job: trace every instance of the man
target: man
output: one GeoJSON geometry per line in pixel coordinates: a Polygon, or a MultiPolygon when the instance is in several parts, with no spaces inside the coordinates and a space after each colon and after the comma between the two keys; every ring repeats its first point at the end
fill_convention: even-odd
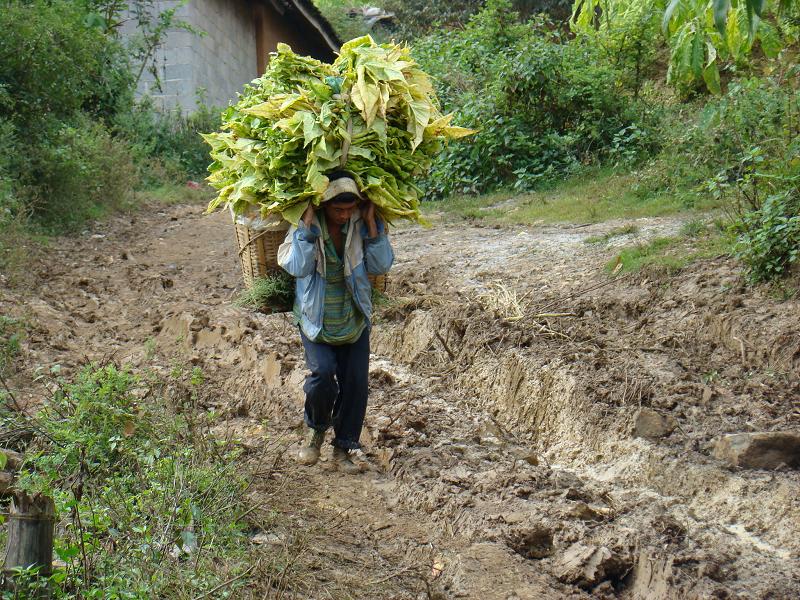
{"type": "Polygon", "coordinates": [[[343,170],[328,175],[330,182],[318,210],[310,204],[297,226],[290,229],[278,252],[279,265],[296,278],[295,320],[299,325],[309,374],[305,382],[305,422],[308,427],[307,437],[297,456],[301,464],[312,465],[317,462],[327,429],[333,425],[334,462],[343,472],[354,473],[359,471],[349,452],[360,447],[359,440],[367,407],[370,320],[372,312],[371,286],[367,276],[387,273],[394,257],[382,220],[376,216],[374,204],[363,198],[352,176],[343,170]]]}

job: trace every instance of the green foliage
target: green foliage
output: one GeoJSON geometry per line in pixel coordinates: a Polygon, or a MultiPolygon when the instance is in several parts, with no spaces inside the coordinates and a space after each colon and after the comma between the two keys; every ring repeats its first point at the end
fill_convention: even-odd
{"type": "MultiPolygon", "coordinates": [[[[348,16],[351,9],[360,9],[365,6],[364,2],[356,0],[314,0],[317,6],[334,28],[341,39],[346,40],[368,34],[381,41],[393,39],[413,41],[421,37],[445,30],[462,28],[474,14],[480,11],[485,4],[485,0],[465,0],[458,3],[447,0],[377,0],[370,2],[369,6],[378,7],[395,16],[389,24],[377,24],[372,27],[359,16],[348,16]]],[[[546,14],[558,21],[566,21],[570,14],[571,0],[512,0],[512,7],[525,18],[541,13],[546,14]]]]}
{"type": "Polygon", "coordinates": [[[25,334],[25,327],[20,321],[4,315],[0,315],[0,376],[5,375],[21,352],[21,342],[25,334]]]}
{"type": "MultiPolygon", "coordinates": [[[[377,41],[389,41],[385,38],[391,37],[391,32],[380,25],[370,26],[364,19],[356,14],[365,4],[358,0],[313,0],[316,6],[335,30],[340,40],[345,41],[368,34],[372,35],[377,41]],[[354,11],[354,16],[350,16],[350,10],[354,11]]],[[[369,2],[370,6],[382,8],[386,4],[383,2],[369,2]]]]}
{"type": "MultiPolygon", "coordinates": [[[[236,517],[244,511],[240,499],[247,483],[232,470],[237,451],[207,436],[208,421],[197,407],[202,390],[202,372],[177,370],[170,381],[148,381],[110,365],[83,369],[74,382],[58,381],[55,393],[32,422],[38,435],[26,451],[26,460],[18,485],[29,492],[42,492],[53,496],[59,521],[55,552],[66,565],[50,579],[54,599],[186,597],[187,591],[193,597],[209,591],[247,566],[244,532],[236,517]]],[[[0,414],[4,427],[15,425],[20,416],[14,413],[0,414]]],[[[244,581],[233,582],[230,594],[244,581]]]]}
{"type": "Polygon", "coordinates": [[[31,215],[39,222],[61,230],[70,228],[96,213],[100,205],[123,204],[131,172],[127,149],[111,137],[102,121],[132,106],[133,78],[122,46],[85,22],[85,15],[77,4],[66,2],[14,2],[6,3],[0,14],[0,27],[5,33],[0,40],[0,103],[6,116],[0,128],[4,148],[0,153],[1,209],[8,221],[31,215]]]}
{"type": "Polygon", "coordinates": [[[20,129],[26,126],[25,135],[41,134],[40,127],[41,119],[68,120],[80,111],[99,117],[107,117],[131,106],[133,78],[122,46],[99,31],[86,25],[84,12],[73,2],[36,0],[29,2],[11,0],[3,3],[3,9],[0,13],[0,27],[4,33],[0,40],[0,109],[20,129]]]}
{"type": "Polygon", "coordinates": [[[201,133],[219,129],[221,110],[206,105],[199,96],[195,112],[187,115],[177,109],[166,112],[158,112],[149,98],[145,97],[130,111],[116,115],[114,123],[119,135],[129,143],[135,160],[141,185],[148,186],[157,185],[166,181],[184,182],[188,179],[198,181],[205,178],[210,160],[208,156],[208,147],[201,137],[201,133]]]}
{"type": "Polygon", "coordinates": [[[764,79],[749,79],[734,84],[726,96],[706,106],[701,132],[707,141],[697,150],[713,153],[704,160],[704,167],[712,172],[705,185],[708,192],[724,201],[735,222],[735,231],[739,234],[737,254],[748,267],[750,276],[755,281],[766,281],[785,275],[789,267],[797,260],[800,229],[800,93],[796,88],[797,72],[790,86],[780,81],[764,79]]]}
{"type": "Polygon", "coordinates": [[[769,2],[765,0],[590,0],[575,0],[571,24],[576,32],[589,36],[612,48],[621,58],[636,56],[637,64],[643,53],[653,53],[658,45],[653,44],[656,19],[660,21],[670,49],[670,57],[667,81],[686,94],[703,86],[715,94],[722,94],[721,68],[733,69],[744,66],[756,45],[766,58],[777,59],[789,41],[797,40],[793,20],[796,3],[791,0],[769,2]]]}
{"type": "MultiPolygon", "coordinates": [[[[565,41],[542,19],[522,22],[507,0],[492,0],[463,29],[428,37],[416,46],[415,53],[421,63],[435,77],[444,110],[455,112],[461,124],[479,129],[479,133],[460,144],[449,147],[435,164],[426,186],[430,197],[443,197],[456,193],[479,193],[505,186],[524,189],[577,172],[584,164],[604,160],[614,139],[621,147],[624,133],[635,123],[636,115],[630,102],[619,88],[617,70],[604,62],[595,46],[579,41],[565,41]]],[[[637,153],[635,149],[647,136],[630,137],[630,152],[637,153]]]]}
{"type": "MultiPolygon", "coordinates": [[[[128,3],[116,0],[48,1],[8,0],[0,14],[0,81],[0,230],[6,240],[31,222],[45,232],[73,231],[88,219],[127,205],[133,187],[201,177],[208,161],[197,131],[217,124],[213,110],[204,108],[192,116],[169,115],[161,119],[150,104],[134,104],[135,81],[152,57],[153,48],[163,37],[168,26],[181,26],[171,9],[158,13],[152,0],[128,3]],[[124,43],[117,31],[128,8],[140,32],[124,43]]],[[[9,264],[7,256],[13,249],[0,242],[0,263],[9,264]]]]}
{"type": "Polygon", "coordinates": [[[250,288],[242,292],[235,302],[236,305],[250,308],[264,312],[279,312],[290,310],[293,304],[295,292],[295,279],[287,273],[282,271],[272,275],[256,278],[250,288]]]}
{"type": "Polygon", "coordinates": [[[770,281],[785,276],[790,268],[797,263],[800,256],[800,175],[795,175],[792,183],[793,189],[768,196],[759,209],[745,214],[736,228],[739,233],[736,255],[748,266],[751,279],[756,282],[770,281]]]}
{"type": "Polygon", "coordinates": [[[128,146],[111,135],[105,127],[84,117],[78,117],[71,123],[48,122],[44,125],[53,128],[39,142],[34,153],[19,157],[17,163],[24,175],[20,182],[25,185],[16,191],[35,221],[48,230],[57,232],[74,230],[88,219],[101,215],[104,211],[125,206],[129,198],[135,181],[135,167],[131,160],[128,146]]]}
{"type": "Polygon", "coordinates": [[[621,76],[623,85],[638,94],[647,76],[651,75],[652,67],[657,58],[659,47],[652,42],[659,36],[659,28],[664,7],[663,2],[650,0],[628,1],[600,0],[577,0],[575,4],[574,12],[570,21],[571,30],[595,47],[604,61],[615,66],[621,76]]]}

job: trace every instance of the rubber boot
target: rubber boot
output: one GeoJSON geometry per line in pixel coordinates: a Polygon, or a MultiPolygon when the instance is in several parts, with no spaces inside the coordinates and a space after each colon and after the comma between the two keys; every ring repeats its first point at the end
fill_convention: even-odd
{"type": "Polygon", "coordinates": [[[358,465],[353,462],[349,451],[345,449],[337,447],[334,447],[333,452],[333,460],[338,470],[348,474],[355,474],[360,473],[361,470],[358,465]]]}
{"type": "Polygon", "coordinates": [[[320,449],[323,443],[326,432],[309,429],[306,439],[302,448],[299,450],[297,458],[300,463],[308,466],[313,465],[318,461],[320,454],[320,449]]]}

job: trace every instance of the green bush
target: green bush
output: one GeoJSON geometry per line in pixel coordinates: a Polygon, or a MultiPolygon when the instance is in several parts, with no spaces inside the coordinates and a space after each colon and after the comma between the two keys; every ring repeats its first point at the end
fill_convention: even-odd
{"type": "Polygon", "coordinates": [[[795,178],[794,189],[769,196],[759,209],[745,214],[737,223],[735,230],[739,232],[736,254],[748,266],[750,278],[756,282],[770,281],[786,275],[791,266],[797,263],[800,252],[800,184],[800,176],[795,178]]]}
{"type": "Polygon", "coordinates": [[[19,213],[20,207],[14,191],[15,187],[14,183],[16,179],[13,167],[16,143],[16,129],[11,121],[0,117],[0,230],[15,220],[15,216],[19,213]]]}
{"type": "Polygon", "coordinates": [[[88,219],[99,216],[108,210],[126,206],[135,180],[135,171],[128,146],[123,142],[113,138],[102,125],[82,116],[71,123],[46,123],[51,128],[27,156],[21,157],[19,161],[22,185],[17,192],[33,219],[48,231],[56,232],[73,230],[88,219]]]}
{"type": "Polygon", "coordinates": [[[124,143],[113,138],[104,123],[119,112],[130,109],[133,101],[133,79],[123,45],[99,28],[88,25],[84,8],[80,3],[38,0],[33,2],[9,1],[0,12],[0,28],[5,32],[0,38],[0,103],[4,116],[0,124],[0,226],[30,218],[53,232],[72,229],[104,208],[124,204],[133,172],[129,149],[124,143]]]}
{"type": "Polygon", "coordinates": [[[221,122],[221,109],[206,106],[199,97],[196,112],[186,115],[177,109],[166,112],[158,112],[149,98],[145,97],[131,111],[117,115],[115,122],[116,130],[130,144],[139,169],[140,178],[143,185],[159,184],[168,181],[203,180],[207,175],[207,169],[210,162],[208,147],[199,134],[218,130],[221,122]]]}
{"type": "Polygon", "coordinates": [[[788,81],[780,81],[770,78],[752,78],[731,84],[728,93],[705,108],[698,131],[702,136],[692,148],[702,172],[710,173],[704,187],[722,202],[732,216],[738,239],[736,252],[746,265],[753,281],[767,281],[783,276],[797,260],[800,249],[800,93],[797,88],[800,79],[796,70],[788,81]]]}
{"type": "MultiPolygon", "coordinates": [[[[6,429],[35,425],[36,436],[25,450],[26,461],[17,486],[31,494],[43,493],[54,498],[57,518],[55,553],[65,566],[58,568],[50,579],[50,597],[63,600],[81,598],[120,598],[139,599],[209,595],[226,579],[245,570],[249,562],[245,531],[238,517],[245,512],[242,499],[247,483],[234,469],[239,451],[227,443],[214,441],[208,434],[211,416],[197,407],[203,379],[200,370],[176,370],[167,381],[148,380],[112,365],[87,367],[72,381],[58,380],[53,398],[47,399],[36,417],[24,423],[18,413],[0,411],[0,426],[6,429]]],[[[230,590],[231,598],[246,580],[240,576],[230,590]]]]}
{"type": "Polygon", "coordinates": [[[0,15],[0,85],[2,110],[20,129],[25,128],[26,137],[30,140],[41,133],[39,129],[42,118],[66,120],[83,111],[97,118],[106,118],[130,106],[133,100],[133,78],[124,49],[118,41],[108,36],[99,28],[87,25],[85,12],[80,3],[57,0],[50,1],[40,0],[30,1],[11,0],[4,2],[0,15]]]}
{"type": "Polygon", "coordinates": [[[161,114],[147,101],[135,103],[131,48],[125,47],[115,28],[97,15],[118,13],[123,9],[121,3],[9,0],[0,14],[0,106],[0,228],[4,233],[32,222],[47,233],[73,231],[87,220],[126,205],[134,188],[204,178],[209,160],[205,145],[197,133],[218,128],[218,111],[200,105],[196,113],[187,117],[178,113],[161,114]]]}
{"type": "Polygon", "coordinates": [[[479,129],[478,134],[446,149],[434,167],[425,187],[430,197],[442,197],[457,193],[479,193],[505,186],[527,189],[540,183],[564,178],[585,164],[599,161],[609,156],[612,143],[628,145],[631,152],[648,137],[640,126],[631,130],[637,119],[633,106],[617,85],[617,73],[613,67],[603,64],[592,45],[563,39],[542,17],[522,23],[508,0],[493,0],[461,30],[430,36],[416,44],[416,54],[423,67],[434,75],[445,112],[455,111],[460,124],[479,129]]]}

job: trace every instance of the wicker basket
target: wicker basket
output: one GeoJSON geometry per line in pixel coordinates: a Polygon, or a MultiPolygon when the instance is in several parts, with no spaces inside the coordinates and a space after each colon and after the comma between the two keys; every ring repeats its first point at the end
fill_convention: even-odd
{"type": "Polygon", "coordinates": [[[258,230],[240,223],[235,223],[235,230],[242,273],[246,287],[250,288],[256,278],[281,271],[277,261],[278,248],[284,240],[289,224],[285,223],[273,228],[258,230]]]}

